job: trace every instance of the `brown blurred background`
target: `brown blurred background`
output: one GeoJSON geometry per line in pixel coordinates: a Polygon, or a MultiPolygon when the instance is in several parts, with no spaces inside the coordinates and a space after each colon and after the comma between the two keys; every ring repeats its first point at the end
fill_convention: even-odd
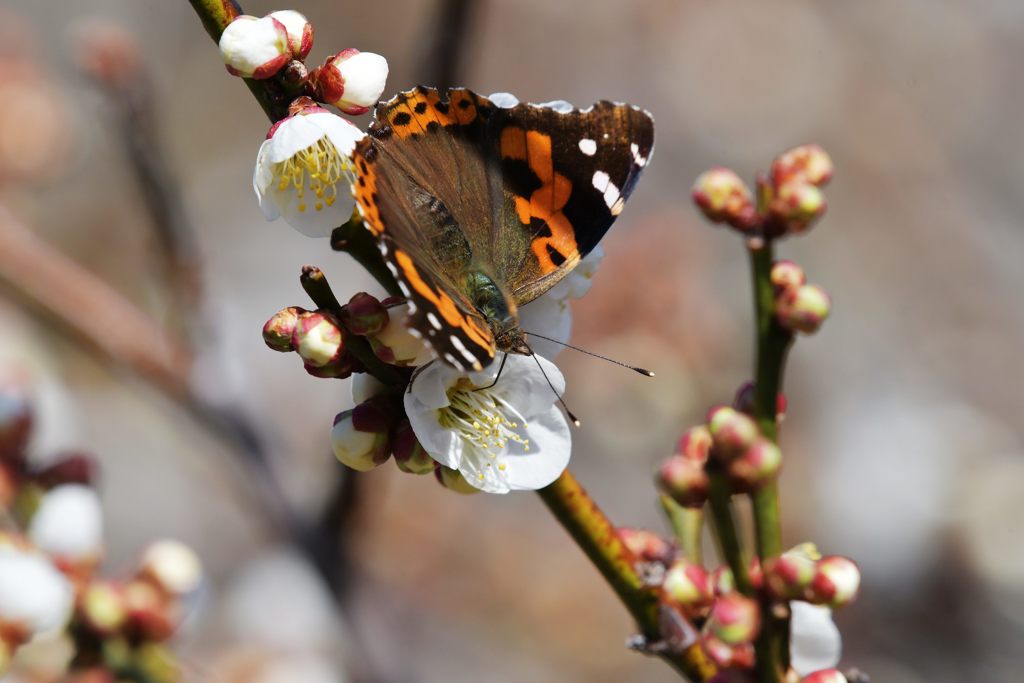
{"type": "MultiPolygon", "coordinates": [[[[787,545],[807,540],[860,561],[865,583],[860,601],[836,618],[845,635],[844,665],[857,665],[883,683],[1019,681],[1024,630],[1024,540],[1019,502],[1024,485],[1024,354],[1023,192],[1024,6],[1018,0],[842,2],[488,0],[471,4],[458,81],[481,92],[510,91],[530,101],[616,99],[643,105],[657,117],[657,154],[607,242],[594,290],[576,305],[575,343],[656,370],[650,382],[568,351],[558,358],[569,382],[568,401],[585,422],[574,447],[573,469],[617,523],[662,528],[650,474],[681,432],[748,378],[751,359],[750,296],[744,249],[734,236],[701,223],[687,198],[691,179],[710,165],[729,165],[748,178],[787,146],[817,141],[831,153],[837,168],[827,218],[809,235],[780,246],[834,297],[834,315],[819,334],[796,344],[788,373],[783,505],[787,545]]],[[[69,339],[14,286],[0,288],[1,353],[35,372],[44,411],[38,448],[87,447],[101,457],[112,572],[153,536],[175,535],[198,548],[211,579],[179,644],[193,681],[344,682],[349,665],[389,682],[492,681],[671,681],[663,664],[625,651],[628,616],[534,495],[460,497],[387,465],[365,477],[363,513],[345,520],[357,549],[351,599],[340,618],[316,573],[276,533],[230,449],[163,392],[69,339]]],[[[18,1],[1,4],[4,63],[0,120],[0,156],[9,162],[41,156],[36,168],[1,168],[0,201],[18,221],[169,327],[179,326],[140,184],[125,152],[119,106],[80,73],[81,33],[111,21],[136,38],[155,104],[155,128],[200,243],[203,322],[184,321],[200,350],[190,378],[203,400],[238,410],[257,426],[292,505],[311,515],[322,507],[341,473],[326,440],[334,414],[349,406],[347,382],[307,377],[296,358],[267,351],[258,330],[283,305],[307,305],[296,276],[306,262],[321,265],[341,297],[374,285],[348,258],[261,216],[251,190],[252,163],[269,123],[241,82],[224,72],[214,46],[185,0],[18,1]]],[[[389,94],[432,75],[427,54],[438,33],[434,0],[378,0],[362,3],[303,0],[293,7],[309,16],[318,31],[310,65],[349,45],[384,54],[390,62],[389,94]]],[[[252,15],[283,7],[263,1],[243,4],[252,15]]]]}

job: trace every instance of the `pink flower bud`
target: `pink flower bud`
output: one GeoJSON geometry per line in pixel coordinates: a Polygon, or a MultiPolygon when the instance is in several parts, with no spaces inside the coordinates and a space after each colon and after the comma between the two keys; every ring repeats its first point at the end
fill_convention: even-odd
{"type": "Polygon", "coordinates": [[[817,564],[820,555],[813,543],[804,543],[784,553],[780,556],[766,560],[764,571],[765,584],[772,595],[779,599],[786,600],[805,599],[816,574],[817,564]]]}
{"type": "Polygon", "coordinates": [[[735,488],[742,492],[751,492],[759,489],[776,478],[781,468],[782,460],[782,454],[778,446],[768,439],[760,437],[739,456],[728,463],[728,475],[735,488]]]}
{"type": "Polygon", "coordinates": [[[272,16],[259,18],[247,15],[239,15],[224,30],[219,41],[221,54],[228,71],[233,75],[260,80],[272,77],[292,59],[286,26],[272,16]]]}
{"type": "Polygon", "coordinates": [[[389,320],[388,311],[376,297],[364,292],[359,292],[352,297],[342,310],[342,321],[348,331],[358,335],[367,335],[376,334],[382,330],[389,320]]]}
{"type": "Polygon", "coordinates": [[[339,360],[344,350],[343,333],[338,323],[328,314],[317,311],[300,314],[296,322],[291,341],[292,345],[307,366],[318,368],[326,366],[333,361],[339,360]]]}
{"type": "Polygon", "coordinates": [[[295,350],[292,344],[292,339],[300,316],[309,313],[305,309],[293,306],[281,310],[268,320],[263,327],[263,339],[268,347],[279,352],[290,352],[295,350]]]}
{"type": "Polygon", "coordinates": [[[860,571],[856,563],[849,559],[841,556],[826,556],[817,563],[816,573],[811,584],[809,603],[827,605],[834,609],[843,607],[851,603],[857,596],[860,585],[860,571]]]}
{"type": "Polygon", "coordinates": [[[816,186],[823,185],[829,182],[833,176],[834,166],[828,154],[819,145],[809,144],[796,147],[781,154],[772,162],[771,173],[773,183],[777,188],[790,183],[810,184],[816,186]]]}
{"type": "Polygon", "coordinates": [[[718,223],[725,222],[741,230],[746,230],[753,226],[757,219],[750,190],[738,175],[730,169],[722,168],[714,168],[701,174],[694,183],[692,190],[692,199],[710,221],[718,223]]]}
{"type": "Polygon", "coordinates": [[[177,625],[179,615],[175,607],[158,588],[148,582],[134,579],[124,586],[122,594],[127,615],[127,627],[144,640],[150,640],[158,642],[165,640],[172,635],[177,625]]]}
{"type": "MultiPolygon", "coordinates": [[[[755,656],[753,645],[749,642],[732,645],[725,642],[710,633],[706,633],[702,638],[701,644],[705,652],[718,667],[725,669],[749,669],[754,666],[755,656]]],[[[725,679],[731,681],[736,679],[725,679]]]]}
{"type": "Polygon", "coordinates": [[[711,580],[705,569],[699,565],[684,559],[678,559],[669,567],[662,584],[662,589],[666,598],[681,609],[688,616],[700,616],[712,604],[713,594],[711,580]]]}
{"type": "Polygon", "coordinates": [[[710,486],[710,480],[702,462],[678,455],[674,455],[665,460],[658,469],[656,481],[660,489],[681,505],[689,507],[699,507],[706,502],[710,486]]]}
{"type": "Polygon", "coordinates": [[[378,100],[383,92],[388,74],[388,65],[385,57],[372,53],[361,52],[353,48],[349,48],[327,59],[323,66],[316,70],[312,75],[320,101],[336,106],[346,114],[355,115],[366,113],[378,100]]]}
{"type": "Polygon", "coordinates": [[[616,527],[616,534],[626,547],[638,561],[648,563],[660,563],[666,565],[670,563],[675,553],[675,549],[673,545],[653,531],[632,527],[616,527]]]}
{"type": "Polygon", "coordinates": [[[386,428],[386,422],[372,403],[366,402],[356,407],[365,406],[359,413],[358,425],[363,429],[357,428],[356,409],[345,411],[337,415],[331,433],[332,450],[341,463],[357,471],[368,471],[383,463],[387,458],[388,432],[379,428],[386,428]]]}
{"type": "MultiPolygon", "coordinates": [[[[726,565],[721,565],[712,572],[711,577],[712,586],[715,596],[719,596],[735,592],[736,588],[735,578],[731,569],[726,565]]],[[[763,584],[764,578],[759,558],[755,556],[751,559],[748,571],[748,579],[752,587],[756,590],[760,590],[763,584]]]]}
{"type": "Polygon", "coordinates": [[[828,669],[812,673],[802,679],[800,683],[848,683],[847,678],[839,671],[835,669],[828,669]]]}
{"type": "Polygon", "coordinates": [[[690,428],[686,431],[681,438],[678,445],[678,453],[686,458],[702,464],[706,462],[708,458],[712,444],[711,434],[706,425],[701,425],[690,428]]]}
{"type": "Polygon", "coordinates": [[[419,475],[432,473],[435,468],[435,461],[424,449],[416,437],[408,420],[403,418],[392,435],[392,448],[396,464],[401,471],[419,475]]]}
{"type": "Polygon", "coordinates": [[[282,10],[272,12],[268,15],[282,24],[286,29],[288,40],[288,45],[293,59],[301,61],[305,59],[312,47],[314,34],[312,24],[299,12],[292,10],[282,10]]]}
{"type": "Polygon", "coordinates": [[[736,645],[752,642],[758,635],[760,628],[760,610],[758,604],[753,600],[738,593],[731,593],[717,597],[712,606],[707,625],[713,635],[728,645],[736,645]]]}
{"type": "Polygon", "coordinates": [[[831,306],[830,296],[818,285],[803,285],[784,291],[776,300],[776,317],[780,325],[792,331],[807,334],[812,334],[817,331],[830,314],[831,306]]]}
{"type": "Polygon", "coordinates": [[[472,494],[479,493],[480,489],[476,488],[469,484],[458,470],[451,469],[440,465],[435,471],[435,474],[439,483],[446,488],[460,494],[472,494]]]}
{"type": "Polygon", "coordinates": [[[707,418],[709,431],[713,441],[713,453],[717,456],[727,460],[737,457],[751,446],[760,435],[759,430],[754,420],[750,416],[740,412],[730,406],[719,406],[709,411],[707,418]]]}
{"type": "Polygon", "coordinates": [[[773,264],[770,275],[771,282],[775,287],[777,291],[789,289],[806,284],[806,276],[804,270],[797,264],[790,260],[778,260],[773,264]]]}
{"type": "Polygon", "coordinates": [[[824,194],[817,186],[806,183],[796,183],[782,186],[777,192],[769,207],[770,214],[774,221],[782,223],[783,232],[794,234],[799,234],[808,230],[814,222],[823,216],[827,208],[827,204],[824,194]]]}

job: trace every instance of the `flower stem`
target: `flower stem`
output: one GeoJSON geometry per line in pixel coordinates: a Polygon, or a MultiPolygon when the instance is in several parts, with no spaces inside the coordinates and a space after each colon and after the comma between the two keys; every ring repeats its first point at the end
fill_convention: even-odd
{"type": "Polygon", "coordinates": [[[709,471],[710,483],[708,506],[711,513],[712,528],[718,547],[720,556],[728,565],[732,572],[737,590],[746,596],[753,596],[753,591],[749,575],[748,565],[743,556],[733,513],[729,483],[724,474],[719,471],[709,471]]]}
{"type": "MultiPolygon", "coordinates": [[[[661,643],[663,637],[661,624],[662,608],[657,590],[645,584],[634,567],[634,559],[616,533],[615,527],[571,473],[567,469],[555,482],[537,492],[553,514],[600,572],[635,619],[647,644],[661,643]]],[[[657,651],[658,655],[680,673],[694,681],[705,681],[715,674],[715,667],[708,659],[698,643],[692,643],[677,651],[657,651]]]]}
{"type": "Polygon", "coordinates": [[[690,561],[699,564],[703,564],[702,534],[704,525],[704,513],[702,509],[685,507],[678,504],[669,496],[665,494],[660,494],[660,502],[673,530],[674,535],[678,542],[681,550],[690,561]]]}
{"type": "MultiPolygon", "coordinates": [[[[750,257],[754,292],[757,341],[754,406],[754,416],[763,435],[778,442],[777,397],[782,387],[782,379],[787,354],[792,342],[792,334],[779,325],[774,317],[775,296],[770,277],[774,256],[772,240],[766,240],[763,244],[750,246],[750,257]]],[[[760,681],[781,682],[789,663],[789,618],[777,616],[770,600],[762,600],[763,628],[756,645],[760,681]]],[[[780,508],[777,483],[773,482],[752,494],[757,553],[761,560],[777,556],[782,552],[780,508]]]]}

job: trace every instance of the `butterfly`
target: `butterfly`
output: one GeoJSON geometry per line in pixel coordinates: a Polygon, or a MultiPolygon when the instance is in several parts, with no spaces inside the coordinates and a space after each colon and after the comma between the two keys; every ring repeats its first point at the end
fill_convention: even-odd
{"type": "Polygon", "coordinates": [[[416,87],[376,106],[373,123],[354,151],[356,205],[409,304],[409,330],[427,344],[437,357],[460,371],[479,370],[493,362],[497,352],[532,354],[518,320],[517,309],[546,292],[566,276],[597,244],[623,208],[654,148],[652,115],[634,106],[603,101],[581,111],[562,101],[539,105],[521,103],[506,93],[484,97],[458,87],[443,94],[432,88],[416,87]]]}

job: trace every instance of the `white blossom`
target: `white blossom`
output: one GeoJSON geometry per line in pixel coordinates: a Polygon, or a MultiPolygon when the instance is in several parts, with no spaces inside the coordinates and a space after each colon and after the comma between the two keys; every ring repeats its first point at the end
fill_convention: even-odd
{"type": "Polygon", "coordinates": [[[239,15],[224,30],[219,40],[219,46],[224,63],[230,73],[247,78],[264,79],[272,77],[291,60],[292,56],[289,42],[288,32],[284,24],[270,15],[260,18],[247,15],[239,15]]]}
{"type": "Polygon", "coordinates": [[[341,52],[327,60],[318,75],[318,88],[322,101],[337,107],[347,114],[356,115],[364,113],[377,102],[384,90],[389,70],[387,60],[382,56],[374,53],[362,52],[351,48],[341,52]]]}
{"type": "Polygon", "coordinates": [[[28,536],[39,549],[56,558],[74,562],[96,560],[101,553],[103,542],[103,526],[101,505],[96,491],[88,486],[77,484],[66,484],[54,488],[44,496],[28,527],[28,536]]]}
{"type": "Polygon", "coordinates": [[[794,601],[790,603],[792,615],[790,629],[791,665],[802,677],[816,671],[835,667],[840,659],[842,644],[841,637],[838,629],[832,620],[830,609],[800,601],[794,601]]]}
{"type": "Polygon", "coordinates": [[[62,630],[70,617],[73,598],[72,588],[67,578],[56,569],[50,560],[43,555],[3,545],[0,549],[0,625],[12,625],[25,629],[30,637],[46,638],[62,630]]]}
{"type": "Polygon", "coordinates": [[[202,565],[197,555],[191,548],[180,542],[168,539],[164,539],[150,544],[143,553],[139,572],[151,577],[169,594],[181,596],[192,593],[199,587],[203,576],[202,565]]]}

